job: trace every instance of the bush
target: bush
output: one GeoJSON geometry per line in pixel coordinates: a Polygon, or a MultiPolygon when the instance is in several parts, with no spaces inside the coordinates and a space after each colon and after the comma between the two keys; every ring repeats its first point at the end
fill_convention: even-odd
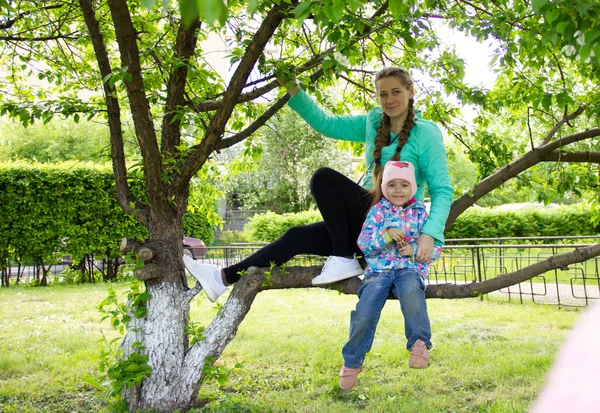
{"type": "Polygon", "coordinates": [[[225,230],[218,233],[218,237],[214,241],[212,245],[215,246],[226,246],[230,245],[234,243],[249,243],[253,242],[250,236],[248,231],[225,230]]]}
{"type": "MultiPolygon", "coordinates": [[[[144,226],[122,211],[116,200],[113,170],[107,165],[83,165],[77,162],[67,162],[59,164],[33,164],[22,162],[7,162],[0,165],[0,192],[2,196],[0,207],[0,268],[2,272],[2,285],[8,285],[7,269],[13,262],[34,263],[43,267],[45,271],[62,256],[70,256],[76,264],[93,253],[98,258],[105,257],[115,259],[120,256],[119,243],[124,236],[145,239],[147,232],[144,226]]],[[[207,213],[215,213],[211,200],[207,208],[197,208],[195,212],[188,212],[184,218],[184,230],[186,235],[204,240],[208,245],[212,240],[214,227],[208,223],[207,213]]],[[[133,194],[144,200],[144,181],[141,175],[131,173],[128,178],[133,194]]],[[[108,272],[103,274],[105,279],[116,278],[116,267],[109,266],[108,272]]],[[[43,285],[46,278],[45,274],[42,279],[43,285]]]]}
{"type": "Polygon", "coordinates": [[[498,211],[486,208],[469,209],[458,218],[445,233],[445,239],[478,238],[524,237],[561,236],[575,236],[600,234],[600,225],[593,225],[592,220],[594,212],[582,205],[565,205],[560,207],[539,209],[529,208],[516,211],[498,211]]]}
{"type": "Polygon", "coordinates": [[[212,245],[214,238],[214,234],[215,226],[209,223],[206,216],[201,213],[188,211],[184,216],[183,221],[183,234],[190,237],[201,239],[207,245],[212,245]]]}
{"type": "Polygon", "coordinates": [[[270,212],[254,215],[245,226],[244,229],[247,233],[251,242],[255,242],[259,241],[270,242],[275,240],[285,233],[289,229],[296,226],[305,225],[321,221],[323,221],[319,211],[312,210],[296,213],[277,214],[270,212]]]}
{"type": "MultiPolygon", "coordinates": [[[[478,238],[527,237],[593,235],[600,234],[600,224],[596,225],[592,224],[592,219],[594,212],[582,205],[566,205],[561,207],[540,209],[530,208],[517,211],[498,211],[486,208],[469,209],[459,217],[445,233],[445,239],[478,238]]],[[[244,228],[250,242],[255,242],[259,241],[270,242],[278,238],[291,227],[319,222],[323,219],[318,211],[312,210],[298,213],[278,214],[271,212],[256,215],[248,222],[244,228]]]]}

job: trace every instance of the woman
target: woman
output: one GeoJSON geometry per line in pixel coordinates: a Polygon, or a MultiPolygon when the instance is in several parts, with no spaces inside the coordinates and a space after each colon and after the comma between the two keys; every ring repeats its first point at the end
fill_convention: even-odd
{"type": "Polygon", "coordinates": [[[415,198],[423,202],[426,182],[431,200],[430,215],[417,241],[417,261],[424,263],[431,258],[434,244],[443,245],[443,233],[453,196],[447,164],[447,158],[440,129],[435,123],[420,119],[414,108],[414,88],[412,79],[406,70],[389,66],[376,74],[375,83],[379,105],[366,114],[351,116],[328,116],[299,86],[287,84],[286,88],[291,97],[287,104],[318,132],[330,138],[360,142],[365,142],[366,179],[359,185],[341,174],[329,168],[322,168],[315,172],[311,180],[311,190],[324,221],[309,225],[291,228],[281,237],[237,264],[220,270],[214,265],[197,263],[188,257],[183,256],[186,268],[201,284],[209,299],[214,302],[226,289],[226,285],[235,283],[240,277],[239,273],[252,266],[268,267],[272,261],[279,266],[298,254],[310,254],[329,256],[320,275],[313,280],[313,285],[324,285],[363,274],[355,254],[361,254],[356,242],[366,215],[372,203],[370,192],[374,177],[378,177],[387,161],[400,159],[414,164],[418,189],[415,198]]]}

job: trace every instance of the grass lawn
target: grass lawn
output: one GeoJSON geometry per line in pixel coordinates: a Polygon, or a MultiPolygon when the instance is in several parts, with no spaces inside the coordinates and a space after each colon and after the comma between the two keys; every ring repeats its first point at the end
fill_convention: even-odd
{"type": "MultiPolygon", "coordinates": [[[[434,342],[429,369],[409,370],[401,313],[397,302],[390,301],[384,309],[372,351],[368,355],[356,389],[344,392],[337,388],[337,375],[341,366],[341,347],[347,339],[350,313],[358,298],[320,289],[261,292],[238,333],[219,361],[232,368],[238,362],[244,366],[233,370],[227,384],[209,383],[203,386],[198,397],[198,412],[492,412],[525,412],[540,390],[557,350],[579,315],[579,311],[531,304],[517,304],[475,299],[449,300],[428,300],[434,342]]],[[[89,375],[98,379],[98,343],[103,331],[109,339],[116,336],[105,321],[102,325],[96,306],[108,294],[106,285],[83,285],[40,288],[14,287],[0,290],[0,412],[95,412],[107,407],[102,394],[83,382],[82,377],[89,375]]],[[[192,316],[195,322],[209,324],[217,308],[203,297],[192,302],[192,316]]]]}

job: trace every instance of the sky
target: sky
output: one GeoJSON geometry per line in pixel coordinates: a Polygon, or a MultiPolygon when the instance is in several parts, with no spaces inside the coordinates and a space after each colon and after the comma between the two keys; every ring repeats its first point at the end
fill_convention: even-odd
{"type": "MultiPolygon", "coordinates": [[[[448,44],[455,44],[457,52],[466,62],[466,82],[474,86],[484,86],[491,88],[495,82],[496,76],[490,69],[488,65],[492,57],[492,50],[493,44],[489,41],[484,43],[480,43],[475,39],[467,36],[444,25],[440,25],[437,30],[439,31],[441,39],[448,39],[448,44]]],[[[231,75],[230,65],[226,57],[225,46],[222,41],[217,35],[211,34],[208,39],[203,45],[205,51],[204,55],[211,66],[218,70],[223,76],[225,81],[228,81],[231,75]]]]}

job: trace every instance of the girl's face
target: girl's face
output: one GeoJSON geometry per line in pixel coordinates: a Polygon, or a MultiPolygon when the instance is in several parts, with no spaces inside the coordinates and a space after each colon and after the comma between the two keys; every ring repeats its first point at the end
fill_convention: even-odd
{"type": "Polygon", "coordinates": [[[411,85],[410,88],[406,88],[400,78],[396,76],[389,76],[381,79],[376,82],[376,88],[380,105],[384,113],[388,115],[392,119],[406,119],[408,111],[409,100],[414,96],[414,89],[411,85]]]}
{"type": "Polygon", "coordinates": [[[395,179],[388,182],[386,189],[387,197],[392,204],[396,206],[403,206],[409,202],[411,197],[411,184],[407,181],[403,179],[395,179]]]}

